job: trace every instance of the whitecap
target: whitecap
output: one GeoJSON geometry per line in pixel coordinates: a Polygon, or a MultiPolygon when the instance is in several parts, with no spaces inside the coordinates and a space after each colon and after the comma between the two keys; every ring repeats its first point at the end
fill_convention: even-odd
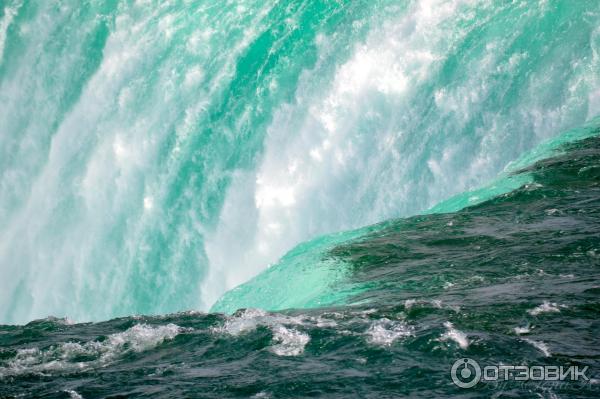
{"type": "Polygon", "coordinates": [[[270,394],[264,391],[262,391],[252,396],[252,398],[261,399],[267,399],[272,397],[270,394]]]}
{"type": "Polygon", "coordinates": [[[153,348],[165,341],[172,339],[185,329],[173,324],[161,326],[151,326],[144,324],[137,324],[125,331],[109,335],[106,340],[100,341],[96,340],[83,343],[75,342],[65,342],[42,349],[38,348],[29,348],[19,349],[14,357],[9,360],[6,367],[0,367],[0,377],[8,375],[16,375],[28,373],[45,373],[58,371],[71,372],[90,368],[106,364],[129,352],[142,352],[153,348]],[[74,361],[81,356],[92,357],[93,360],[82,362],[74,361]]]}
{"type": "Polygon", "coordinates": [[[268,316],[267,312],[260,309],[246,309],[237,313],[233,316],[228,318],[224,324],[220,327],[214,328],[213,331],[219,333],[224,333],[235,336],[254,330],[261,322],[265,322],[266,317],[268,316]]]}
{"type": "Polygon", "coordinates": [[[541,341],[537,341],[525,338],[522,340],[530,344],[543,353],[545,357],[550,357],[551,353],[547,344],[541,341]]]}
{"type": "Polygon", "coordinates": [[[533,316],[536,316],[542,313],[559,312],[560,312],[559,306],[555,303],[551,303],[547,301],[544,301],[544,303],[531,310],[528,310],[528,313],[533,316]]]}
{"type": "Polygon", "coordinates": [[[306,346],[310,340],[309,335],[294,329],[290,329],[280,325],[274,327],[273,330],[274,335],[273,340],[277,343],[270,347],[271,351],[277,355],[282,356],[297,356],[303,353],[306,346]]]}
{"type": "Polygon", "coordinates": [[[467,349],[469,345],[469,341],[466,334],[454,328],[453,324],[451,322],[447,322],[443,325],[448,329],[440,338],[441,341],[446,341],[451,340],[457,343],[461,349],[467,349]]]}
{"type": "Polygon", "coordinates": [[[529,334],[531,331],[530,327],[528,326],[524,327],[516,327],[514,328],[514,332],[518,335],[529,334]]]}
{"type": "Polygon", "coordinates": [[[259,326],[265,326],[270,328],[285,324],[292,325],[303,325],[308,321],[315,321],[319,324],[319,318],[315,319],[307,316],[290,316],[274,313],[269,313],[261,309],[248,308],[237,312],[232,316],[228,317],[223,325],[212,329],[214,333],[224,333],[229,335],[236,336],[255,330],[259,326]]]}
{"type": "Polygon", "coordinates": [[[406,299],[404,305],[406,309],[407,310],[411,309],[417,302],[415,299],[406,299]]]}
{"type": "MultiPolygon", "coordinates": [[[[404,305],[405,309],[408,310],[416,306],[424,306],[426,307],[431,306],[438,309],[447,309],[451,310],[455,312],[460,312],[460,307],[456,305],[449,305],[445,304],[439,299],[426,300],[406,299],[404,305]]],[[[455,285],[450,283],[450,287],[455,285]]]]}
{"type": "Polygon", "coordinates": [[[387,318],[383,318],[373,322],[366,333],[368,337],[368,342],[377,345],[386,346],[390,346],[397,340],[401,338],[405,338],[413,335],[413,328],[403,321],[393,321],[387,318]]]}
{"type": "Polygon", "coordinates": [[[68,393],[70,398],[73,399],[83,399],[83,396],[76,392],[77,391],[71,390],[65,390],[64,392],[68,393]]]}

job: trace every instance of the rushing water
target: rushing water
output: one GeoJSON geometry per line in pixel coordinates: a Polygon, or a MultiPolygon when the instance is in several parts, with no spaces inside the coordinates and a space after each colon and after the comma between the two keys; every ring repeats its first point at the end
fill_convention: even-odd
{"type": "Polygon", "coordinates": [[[600,127],[586,129],[582,139],[561,145],[557,154],[514,172],[530,182],[519,188],[457,212],[427,215],[392,221],[373,227],[359,238],[338,242],[322,253],[321,267],[346,263],[346,273],[326,287],[311,284],[310,273],[302,268],[292,269],[283,264],[270,268],[270,285],[261,285],[265,278],[246,284],[260,297],[265,287],[270,296],[290,296],[285,305],[306,305],[285,283],[294,279],[308,292],[321,290],[320,297],[329,299],[329,306],[269,313],[254,309],[240,310],[231,315],[191,312],[152,317],[132,316],[99,323],[74,324],[67,319],[46,318],[21,326],[0,326],[0,396],[55,397],[243,397],[266,398],[296,397],[383,398],[407,395],[424,398],[463,395],[470,397],[597,397],[600,393],[600,317],[600,127]],[[453,362],[466,356],[484,364],[587,366],[589,381],[567,382],[561,385],[512,381],[499,386],[488,381],[466,391],[452,384],[450,372],[453,362]],[[333,294],[341,291],[347,292],[343,299],[333,294]]]}
{"type": "MultiPolygon", "coordinates": [[[[598,201],[600,86],[600,3],[596,0],[212,0],[64,0],[60,1],[0,0],[0,324],[0,396],[155,396],[256,397],[317,396],[361,397],[491,395],[485,387],[463,392],[451,383],[448,371],[455,359],[467,355],[480,361],[587,365],[598,373],[598,261],[600,257],[598,201]]],[[[582,387],[505,386],[509,395],[597,396],[597,379],[582,387]]]]}

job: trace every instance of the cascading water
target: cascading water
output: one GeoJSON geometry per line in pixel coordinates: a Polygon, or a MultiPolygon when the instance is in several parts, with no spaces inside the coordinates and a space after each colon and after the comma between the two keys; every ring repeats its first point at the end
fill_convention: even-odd
{"type": "Polygon", "coordinates": [[[540,0],[504,2],[468,0],[388,1],[135,1],[43,2],[4,0],[0,8],[0,323],[20,323],[48,315],[67,316],[80,322],[141,313],[157,314],[187,309],[207,310],[223,293],[256,275],[299,243],[317,236],[420,212],[449,197],[489,182],[511,161],[540,142],[589,121],[600,112],[600,4],[595,1],[540,0]]]}
{"type": "Polygon", "coordinates": [[[600,4],[597,0],[121,0],[0,0],[0,397],[89,398],[225,398],[568,397],[600,397],[600,4]]]}

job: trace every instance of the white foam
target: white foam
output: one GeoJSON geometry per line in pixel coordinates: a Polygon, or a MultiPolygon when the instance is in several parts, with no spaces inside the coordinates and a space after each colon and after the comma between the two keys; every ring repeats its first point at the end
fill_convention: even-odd
{"type": "Polygon", "coordinates": [[[542,352],[545,357],[550,357],[551,353],[547,344],[541,341],[536,341],[531,339],[525,338],[522,340],[532,345],[541,352],[542,352]]]}
{"type": "Polygon", "coordinates": [[[74,390],[67,390],[64,392],[68,393],[71,399],[84,399],[83,396],[78,393],[74,390]]]}
{"type": "Polygon", "coordinates": [[[440,338],[441,341],[446,341],[450,340],[457,343],[461,349],[468,349],[469,345],[469,341],[467,336],[465,333],[458,330],[454,328],[453,324],[451,322],[447,322],[443,324],[447,330],[440,338]]]}
{"type": "Polygon", "coordinates": [[[151,326],[144,324],[138,324],[125,331],[109,335],[105,341],[91,341],[83,343],[73,342],[67,342],[52,346],[46,349],[32,348],[20,349],[15,356],[7,362],[7,367],[0,368],[0,376],[30,373],[49,373],[57,371],[68,372],[91,368],[106,364],[129,352],[142,352],[153,348],[165,341],[173,339],[185,329],[173,324],[169,324],[162,326],[151,326]],[[73,361],[81,355],[94,357],[93,360],[82,362],[73,361]]]}
{"type": "Polygon", "coordinates": [[[417,302],[417,300],[413,299],[406,299],[404,305],[407,310],[410,310],[417,302]]]}
{"type": "Polygon", "coordinates": [[[201,67],[200,66],[196,66],[191,68],[186,72],[186,73],[184,81],[184,86],[189,89],[194,87],[198,85],[202,81],[204,77],[204,73],[201,67]]]}
{"type": "Polygon", "coordinates": [[[531,330],[529,326],[525,327],[515,327],[514,330],[517,335],[521,335],[528,334],[532,331],[531,330]]]}
{"type": "Polygon", "coordinates": [[[310,341],[310,336],[293,328],[288,327],[289,325],[300,326],[310,323],[317,326],[329,327],[333,326],[319,317],[315,318],[298,316],[298,317],[289,316],[275,313],[268,313],[259,309],[246,309],[228,318],[221,327],[213,328],[213,332],[220,334],[227,334],[233,336],[238,336],[253,331],[260,326],[268,327],[273,333],[273,344],[269,349],[274,353],[280,356],[297,356],[303,353],[305,345],[310,341]]]}
{"type": "Polygon", "coordinates": [[[170,340],[182,332],[182,328],[174,324],[170,324],[163,326],[159,326],[155,327],[143,324],[138,324],[121,333],[118,333],[109,335],[108,344],[110,348],[122,348],[127,344],[129,348],[136,352],[140,352],[154,347],[166,340],[170,340]]]}
{"type": "Polygon", "coordinates": [[[241,314],[228,317],[224,325],[215,329],[214,332],[225,333],[235,336],[251,331],[257,328],[258,325],[263,324],[270,324],[269,315],[264,311],[260,309],[245,309],[241,314]]]}
{"type": "Polygon", "coordinates": [[[277,343],[270,348],[272,352],[280,356],[297,356],[303,353],[305,347],[310,340],[309,335],[293,329],[289,329],[283,326],[274,326],[273,331],[274,335],[273,340],[277,343]]]}
{"type": "MultiPolygon", "coordinates": [[[[488,181],[511,159],[540,140],[584,120],[579,105],[587,97],[590,115],[598,109],[598,83],[592,78],[580,79],[598,69],[597,48],[593,46],[593,62],[582,58],[563,96],[547,95],[548,71],[533,70],[519,100],[507,108],[482,108],[511,82],[502,82],[500,90],[492,86],[500,72],[510,74],[532,59],[521,52],[511,54],[515,36],[493,39],[451,84],[438,77],[441,68],[479,25],[471,21],[476,14],[487,23],[493,17],[490,2],[425,0],[374,11],[374,16],[352,24],[370,29],[365,38],[319,31],[315,39],[318,57],[300,77],[294,98],[278,105],[271,118],[269,110],[261,110],[270,122],[266,132],[257,130],[252,147],[265,149],[236,171],[230,166],[241,129],[256,109],[251,101],[241,115],[231,114],[231,129],[215,129],[215,145],[190,148],[210,126],[211,105],[233,81],[240,57],[271,24],[267,16],[277,1],[246,1],[244,14],[237,13],[237,4],[226,2],[215,18],[211,4],[165,2],[161,7],[139,0],[115,13],[97,70],[84,84],[73,105],[54,100],[72,89],[73,75],[88,54],[81,40],[105,22],[98,16],[84,22],[72,17],[73,8],[41,4],[17,27],[24,44],[18,65],[0,83],[0,125],[7,130],[0,144],[13,143],[18,164],[0,173],[0,219],[11,218],[0,227],[0,254],[3,274],[13,276],[0,282],[0,317],[18,323],[62,311],[78,320],[102,319],[137,308],[130,294],[140,272],[162,288],[149,306],[156,312],[190,307],[189,301],[199,300],[198,308],[207,310],[224,292],[258,274],[296,244],[314,236],[419,212],[448,196],[488,181]],[[162,234],[170,249],[151,277],[148,253],[156,249],[156,234],[162,234]],[[180,183],[182,167],[190,158],[205,161],[204,168],[190,168],[189,185],[180,183]],[[173,187],[181,188],[182,214],[172,207],[173,187]],[[217,192],[232,179],[219,215],[217,192]],[[58,46],[48,45],[62,32],[69,31],[58,46]],[[175,139],[172,154],[164,154],[165,144],[175,139]],[[115,232],[116,221],[123,221],[123,231],[115,232]],[[212,156],[222,146],[227,155],[212,156]],[[49,73],[54,84],[48,93],[49,73]],[[59,53],[41,52],[51,48],[59,53]]],[[[4,51],[7,31],[13,29],[15,6],[0,21],[0,45],[4,51]]],[[[270,75],[261,90],[273,90],[285,83],[270,75]]]]}
{"type": "Polygon", "coordinates": [[[560,312],[559,305],[555,303],[552,303],[548,301],[544,301],[544,303],[538,306],[533,309],[527,311],[530,315],[535,316],[544,313],[560,312]]]}
{"type": "Polygon", "coordinates": [[[382,346],[389,346],[399,339],[408,337],[413,335],[413,328],[405,322],[401,320],[391,320],[386,318],[382,318],[373,322],[370,326],[366,333],[369,343],[382,346]]]}
{"type": "Polygon", "coordinates": [[[337,322],[328,318],[326,318],[321,315],[319,315],[316,319],[316,326],[320,328],[335,328],[339,325],[338,324],[337,322]]]}
{"type": "Polygon", "coordinates": [[[0,64],[2,64],[7,33],[8,29],[22,4],[20,0],[12,7],[8,7],[8,6],[4,8],[4,15],[0,23],[0,64]]]}

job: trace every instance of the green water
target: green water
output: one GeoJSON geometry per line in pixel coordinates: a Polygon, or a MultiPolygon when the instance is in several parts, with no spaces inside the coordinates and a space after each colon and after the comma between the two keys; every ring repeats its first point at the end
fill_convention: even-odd
{"type": "MultiPolygon", "coordinates": [[[[189,312],[160,316],[132,316],[104,322],[77,324],[65,319],[47,318],[19,326],[0,326],[0,396],[65,398],[124,397],[272,398],[301,397],[369,398],[416,397],[503,397],[544,398],[567,397],[588,398],[598,397],[600,282],[600,127],[588,129],[588,138],[563,144],[558,152],[515,173],[528,176],[531,183],[457,212],[425,215],[391,221],[350,240],[321,239],[311,247],[329,246],[317,266],[331,269],[320,273],[299,267],[286,278],[304,281],[306,294],[299,296],[299,289],[276,274],[285,270],[285,264],[274,266],[264,276],[242,287],[253,286],[258,298],[263,292],[260,282],[267,280],[279,286],[270,294],[294,297],[280,306],[311,306],[339,300],[339,285],[354,288],[340,304],[270,313],[256,309],[241,310],[232,314],[189,312]],[[484,365],[570,366],[587,367],[586,381],[482,381],[470,389],[452,384],[451,365],[466,357],[484,365]],[[338,282],[320,302],[307,300],[312,290],[323,291],[323,278],[338,282]],[[334,280],[334,264],[345,264],[341,279],[334,280]]],[[[302,245],[283,259],[289,261],[302,252],[302,245]]]]}
{"type": "MultiPolygon", "coordinates": [[[[600,112],[599,75],[600,9],[596,1],[374,1],[100,1],[47,3],[5,0],[0,5],[0,269],[7,278],[0,279],[0,321],[18,323],[52,315],[83,321],[138,314],[159,314],[188,309],[209,309],[226,291],[252,279],[299,244],[321,236],[423,212],[453,196],[489,185],[510,163],[545,140],[584,125],[600,112]]],[[[325,280],[345,273],[334,266],[325,280]]]]}
{"type": "MultiPolygon", "coordinates": [[[[352,266],[343,257],[331,256],[332,251],[336,253],[338,245],[360,245],[374,236],[383,235],[393,226],[402,225],[402,221],[393,220],[352,231],[325,236],[303,244],[294,249],[268,270],[250,281],[228,292],[212,307],[211,311],[231,313],[241,308],[252,307],[270,310],[280,310],[294,308],[310,308],[331,305],[353,304],[358,293],[369,290],[371,282],[364,284],[352,284],[352,266]]],[[[584,127],[566,132],[553,139],[543,143],[510,164],[504,172],[488,186],[472,191],[462,193],[443,202],[428,210],[425,214],[440,215],[455,213],[472,206],[492,200],[524,187],[537,187],[535,170],[527,169],[537,161],[560,154],[569,149],[568,144],[581,141],[598,134],[600,122],[597,118],[584,127]]],[[[462,270],[471,273],[470,268],[463,267],[462,270]]],[[[372,254],[378,254],[379,249],[375,249],[372,254]]]]}
{"type": "Polygon", "coordinates": [[[58,1],[0,0],[0,397],[374,397],[598,397],[598,163],[600,99],[600,3],[596,0],[284,0],[64,0],[58,1]],[[485,364],[588,366],[591,380],[584,384],[481,384],[468,391],[453,385],[448,370],[464,356],[485,364]]]}

